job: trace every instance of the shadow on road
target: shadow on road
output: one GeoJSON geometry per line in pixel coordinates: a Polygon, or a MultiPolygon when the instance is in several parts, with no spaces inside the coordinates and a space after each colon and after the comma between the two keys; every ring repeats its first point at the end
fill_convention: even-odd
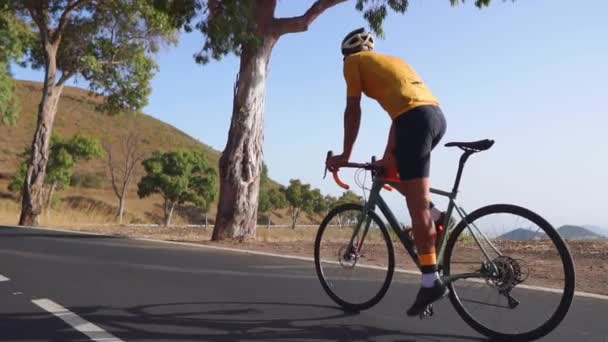
{"type": "MultiPolygon", "coordinates": [[[[406,330],[399,330],[380,328],[376,322],[362,324],[351,319],[359,314],[345,312],[336,307],[293,303],[251,302],[200,302],[198,303],[172,303],[138,306],[128,308],[94,307],[70,307],[74,312],[125,341],[214,341],[222,342],[235,341],[394,341],[403,342],[426,341],[430,342],[449,341],[488,341],[478,337],[461,335],[413,333],[406,330]]],[[[41,330],[36,328],[39,322],[49,316],[38,313],[0,315],[0,319],[9,329],[0,331],[0,341],[15,341],[45,338],[50,336],[40,336],[41,330]]],[[[58,335],[55,340],[69,341],[58,335]]]]}

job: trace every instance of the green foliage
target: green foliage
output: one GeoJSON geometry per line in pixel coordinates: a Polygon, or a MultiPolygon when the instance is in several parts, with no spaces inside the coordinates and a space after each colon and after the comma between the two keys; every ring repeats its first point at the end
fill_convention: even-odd
{"type": "MultiPolygon", "coordinates": [[[[153,0],[155,7],[168,15],[173,26],[184,28],[187,33],[196,29],[202,33],[205,39],[201,50],[194,55],[197,63],[205,64],[209,62],[211,58],[218,60],[227,55],[233,53],[238,56],[245,48],[254,46],[260,42],[262,37],[258,36],[258,28],[254,18],[256,4],[263,1],[240,0],[153,0]]],[[[357,10],[363,13],[364,19],[368,22],[370,29],[380,37],[384,36],[382,25],[389,12],[406,13],[409,4],[409,0],[355,0],[354,3],[357,10]]],[[[488,6],[492,0],[474,0],[475,5],[480,8],[488,6]]],[[[449,0],[452,6],[465,2],[465,0],[449,0]]],[[[307,3],[314,4],[311,0],[307,3]]]]}
{"type": "Polygon", "coordinates": [[[314,189],[305,194],[305,200],[306,204],[304,207],[308,209],[306,212],[319,214],[324,213],[327,209],[327,204],[324,198],[319,189],[314,189]]]}
{"type": "MultiPolygon", "coordinates": [[[[93,158],[99,158],[103,156],[103,150],[98,140],[94,138],[77,134],[69,139],[64,139],[56,135],[51,136],[49,159],[47,163],[45,182],[46,186],[56,185],[58,189],[62,189],[70,184],[74,166],[81,160],[89,160],[93,158]]],[[[23,158],[18,170],[13,177],[9,185],[9,190],[13,192],[18,192],[22,190],[27,170],[27,164],[30,151],[28,147],[20,156],[23,158]]]]}
{"type": "Polygon", "coordinates": [[[298,179],[292,179],[289,186],[281,191],[285,194],[287,205],[289,207],[292,219],[292,226],[294,228],[301,211],[311,214],[315,213],[318,214],[324,213],[328,207],[328,203],[325,198],[321,193],[319,189],[311,189],[310,184],[304,184],[298,179]]]}
{"type": "Polygon", "coordinates": [[[288,203],[293,206],[301,209],[310,214],[313,213],[323,213],[327,208],[327,204],[319,189],[312,189],[309,184],[301,184],[300,180],[292,180],[289,187],[286,190],[286,198],[288,203]]]}
{"type": "Polygon", "coordinates": [[[278,209],[284,209],[287,205],[287,201],[283,191],[279,189],[272,187],[270,179],[268,173],[268,168],[266,164],[262,162],[262,167],[260,185],[259,195],[258,202],[258,211],[262,213],[267,213],[273,210],[278,209]]]}
{"type": "Polygon", "coordinates": [[[368,22],[372,31],[376,33],[379,37],[383,37],[384,33],[382,28],[382,24],[388,13],[389,8],[394,11],[399,13],[403,13],[407,10],[408,4],[408,0],[387,0],[383,1],[369,0],[357,0],[356,9],[362,12],[364,17],[368,22]]]}
{"type": "MultiPolygon", "coordinates": [[[[362,197],[358,195],[351,191],[345,191],[337,200],[335,204],[336,206],[351,203],[363,204],[364,201],[362,197]]],[[[351,210],[352,211],[347,211],[340,214],[338,219],[340,226],[352,224],[356,221],[360,212],[351,210]]]]}
{"type": "Polygon", "coordinates": [[[99,158],[104,155],[103,148],[97,139],[77,134],[68,140],[65,140],[56,135],[52,136],[51,141],[49,159],[47,163],[47,174],[45,178],[45,183],[50,184],[56,184],[60,189],[70,184],[70,180],[73,172],[73,169],[77,162],[83,160],[89,160],[93,158],[99,158]]]}
{"type": "Polygon", "coordinates": [[[260,179],[260,189],[268,188],[270,185],[270,179],[268,173],[268,168],[267,166],[263,161],[262,166],[261,174],[260,179]]]}
{"type": "Polygon", "coordinates": [[[28,7],[32,3],[19,0],[0,0],[0,5],[4,4],[5,8],[20,21],[28,24],[35,32],[35,39],[27,48],[28,63],[34,68],[44,68],[46,61],[43,42],[58,43],[57,66],[63,81],[75,75],[81,75],[89,84],[91,91],[107,96],[104,109],[111,112],[124,109],[131,110],[139,110],[147,104],[147,97],[150,92],[149,84],[157,67],[151,55],[158,50],[160,44],[175,42],[176,30],[167,14],[157,10],[149,0],[121,0],[111,1],[89,0],[41,0],[39,6],[28,7]]]}
{"type": "Polygon", "coordinates": [[[258,212],[260,213],[267,214],[267,216],[269,216],[269,212],[271,212],[273,208],[272,205],[272,200],[271,202],[269,191],[265,191],[261,188],[260,191],[258,198],[258,212]]]}
{"type": "Polygon", "coordinates": [[[0,61],[0,124],[11,125],[15,125],[18,118],[18,109],[17,102],[14,96],[15,89],[14,82],[11,77],[9,69],[7,64],[0,61]]]}
{"type": "Polygon", "coordinates": [[[286,208],[287,204],[287,201],[283,192],[278,189],[272,188],[270,189],[265,189],[260,191],[258,203],[258,210],[262,213],[268,213],[273,210],[286,208]]]}
{"type": "Polygon", "coordinates": [[[55,192],[56,193],[53,193],[49,203],[47,204],[49,205],[51,209],[58,210],[61,205],[61,197],[59,193],[55,192]]]}
{"type": "Polygon", "coordinates": [[[25,162],[21,162],[23,163],[20,163],[18,168],[16,172],[13,176],[8,186],[8,190],[13,193],[18,193],[23,189],[23,185],[25,180],[25,178],[27,171],[27,165],[25,162]]]}
{"type": "Polygon", "coordinates": [[[8,5],[5,0],[0,0],[0,62],[4,63],[15,62],[22,62],[21,59],[36,38],[33,32],[26,22],[18,18],[8,5]]]}
{"type": "Polygon", "coordinates": [[[14,97],[15,85],[12,79],[9,66],[11,62],[19,62],[25,51],[27,46],[32,39],[32,33],[28,26],[23,22],[17,19],[8,9],[8,7],[0,1],[0,124],[7,124],[14,125],[18,118],[18,114],[19,110],[16,98],[14,97]]]}
{"type": "Polygon", "coordinates": [[[283,209],[287,207],[288,203],[283,189],[282,187],[278,189],[274,189],[270,191],[271,202],[272,202],[275,209],[283,209]]]}
{"type": "Polygon", "coordinates": [[[208,10],[209,15],[203,20],[196,24],[196,28],[204,35],[205,41],[200,52],[195,55],[196,62],[204,64],[208,62],[210,58],[218,60],[231,52],[239,56],[243,46],[251,46],[256,44],[260,41],[255,33],[257,29],[256,25],[253,19],[253,11],[255,2],[250,0],[224,0],[222,1],[208,1],[213,7],[208,10]]]}
{"type": "Polygon", "coordinates": [[[338,199],[335,197],[330,195],[326,195],[325,197],[325,201],[327,208],[327,210],[331,210],[334,206],[336,206],[338,199]]]}
{"type": "Polygon", "coordinates": [[[142,162],[146,173],[138,184],[138,196],[142,198],[155,194],[161,195],[169,204],[180,204],[191,203],[199,207],[203,208],[214,200],[216,193],[216,181],[217,177],[215,169],[211,167],[202,153],[191,151],[179,151],[163,153],[157,152],[142,162]]]}
{"type": "Polygon", "coordinates": [[[196,30],[202,33],[204,37],[204,42],[200,51],[194,55],[197,63],[206,64],[212,59],[219,60],[223,57],[232,53],[239,56],[244,46],[254,46],[261,41],[256,34],[257,28],[253,15],[256,1],[248,0],[184,0],[180,1],[170,0],[155,0],[154,5],[168,15],[174,25],[184,27],[185,31],[189,32],[196,30]]]}
{"type": "Polygon", "coordinates": [[[349,191],[344,192],[337,201],[335,205],[340,205],[344,204],[351,203],[363,204],[363,198],[360,196],[349,190],[349,191]]]}
{"type": "MultiPolygon", "coordinates": [[[[404,13],[408,10],[409,0],[357,0],[355,7],[359,11],[363,12],[363,16],[369,24],[371,30],[379,37],[384,37],[384,33],[382,25],[390,9],[391,10],[397,13],[404,13]]],[[[491,0],[475,0],[475,5],[480,8],[490,5],[491,0]]],[[[466,2],[466,0],[450,0],[450,4],[453,6],[466,2]]]]}
{"type": "Polygon", "coordinates": [[[310,185],[307,184],[303,185],[299,179],[291,179],[288,187],[284,191],[287,202],[290,207],[293,210],[305,207],[305,195],[310,189],[310,185]]]}
{"type": "MultiPolygon", "coordinates": [[[[492,0],[475,0],[474,2],[476,7],[481,8],[489,6],[492,0]]],[[[464,3],[467,1],[465,0],[450,0],[451,5],[453,5],[454,6],[459,4],[460,3],[464,3]]],[[[507,0],[502,0],[505,1],[507,0]]],[[[511,0],[514,1],[516,0],[511,0]]]]}

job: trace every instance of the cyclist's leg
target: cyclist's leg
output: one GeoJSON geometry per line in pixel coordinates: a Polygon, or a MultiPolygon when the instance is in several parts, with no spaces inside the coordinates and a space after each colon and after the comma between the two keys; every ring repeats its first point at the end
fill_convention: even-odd
{"type": "MultiPolygon", "coordinates": [[[[415,243],[420,256],[434,254],[435,252],[435,230],[430,215],[430,183],[428,177],[420,177],[422,178],[408,179],[403,181],[400,186],[400,191],[405,197],[407,206],[410,216],[415,239],[415,243]]],[[[434,261],[430,266],[434,266],[434,261]]]]}
{"type": "MultiPolygon", "coordinates": [[[[410,141],[412,144],[408,146],[408,149],[423,149],[429,151],[421,156],[414,154],[410,157],[403,156],[398,157],[400,165],[400,176],[402,180],[398,190],[405,196],[407,206],[410,216],[416,245],[420,260],[421,268],[423,274],[433,274],[438,279],[437,275],[435,243],[436,233],[433,222],[430,215],[430,183],[429,176],[430,154],[431,144],[430,139],[425,139],[421,142],[416,142],[410,141]]],[[[433,285],[432,280],[429,284],[429,277],[423,277],[423,287],[430,287],[433,285]]]]}
{"type": "Polygon", "coordinates": [[[430,217],[430,183],[429,178],[430,170],[431,152],[445,133],[445,120],[439,108],[435,106],[422,106],[413,109],[397,118],[396,125],[396,134],[397,144],[395,151],[400,177],[403,182],[396,188],[406,197],[406,202],[410,215],[417,248],[420,255],[435,253],[434,241],[435,237],[433,223],[430,217]]]}
{"type": "Polygon", "coordinates": [[[446,290],[445,285],[441,283],[437,273],[435,245],[435,230],[430,215],[430,184],[429,180],[431,151],[437,144],[445,132],[445,120],[438,107],[430,106],[422,106],[414,109],[398,118],[396,124],[397,143],[396,154],[400,176],[403,182],[398,186],[398,190],[405,195],[415,237],[415,243],[419,253],[422,273],[422,287],[413,306],[408,311],[408,315],[417,315],[429,304],[443,296],[446,290]]]}

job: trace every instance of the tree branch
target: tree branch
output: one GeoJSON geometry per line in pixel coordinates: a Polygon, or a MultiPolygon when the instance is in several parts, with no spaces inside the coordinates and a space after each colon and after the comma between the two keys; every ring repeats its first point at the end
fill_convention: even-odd
{"type": "Polygon", "coordinates": [[[131,178],[134,170],[137,165],[144,157],[143,153],[139,153],[138,150],[139,134],[131,132],[128,137],[127,142],[127,153],[125,167],[126,167],[123,182],[123,192],[125,192],[127,188],[131,178]]]}
{"type": "Polygon", "coordinates": [[[61,86],[70,78],[76,73],[72,71],[64,71],[66,72],[62,72],[62,74],[60,78],[57,83],[57,86],[61,86]]]}
{"type": "Polygon", "coordinates": [[[52,38],[53,42],[54,42],[61,38],[62,33],[68,21],[70,15],[73,10],[82,5],[89,0],[78,0],[76,1],[68,1],[68,5],[66,7],[59,20],[57,27],[54,32],[52,38]]]}
{"type": "Polygon", "coordinates": [[[115,175],[115,167],[112,156],[111,146],[112,145],[108,144],[104,146],[106,150],[108,157],[108,166],[110,171],[112,187],[116,195],[116,196],[120,198],[120,195],[117,186],[116,182],[117,183],[115,175]]]}
{"type": "Polygon", "coordinates": [[[273,30],[278,36],[288,33],[294,33],[307,31],[311,23],[321,14],[328,9],[347,0],[316,0],[306,12],[302,15],[297,17],[283,18],[273,18],[273,30]]]}
{"type": "Polygon", "coordinates": [[[28,1],[24,4],[31,17],[38,27],[42,43],[45,45],[49,37],[49,33],[45,18],[43,13],[42,2],[38,3],[39,7],[38,9],[34,8],[34,7],[30,1],[28,1]]]}

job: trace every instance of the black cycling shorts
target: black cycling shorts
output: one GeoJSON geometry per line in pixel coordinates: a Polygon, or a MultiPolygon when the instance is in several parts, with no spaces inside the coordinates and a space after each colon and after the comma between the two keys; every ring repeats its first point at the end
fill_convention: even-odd
{"type": "Polygon", "coordinates": [[[430,160],[431,152],[445,134],[447,125],[443,113],[439,107],[434,105],[423,105],[410,110],[402,114],[395,119],[395,126],[396,142],[395,155],[397,162],[398,169],[401,180],[409,180],[419,178],[425,178],[429,177],[430,171],[430,160]]]}

